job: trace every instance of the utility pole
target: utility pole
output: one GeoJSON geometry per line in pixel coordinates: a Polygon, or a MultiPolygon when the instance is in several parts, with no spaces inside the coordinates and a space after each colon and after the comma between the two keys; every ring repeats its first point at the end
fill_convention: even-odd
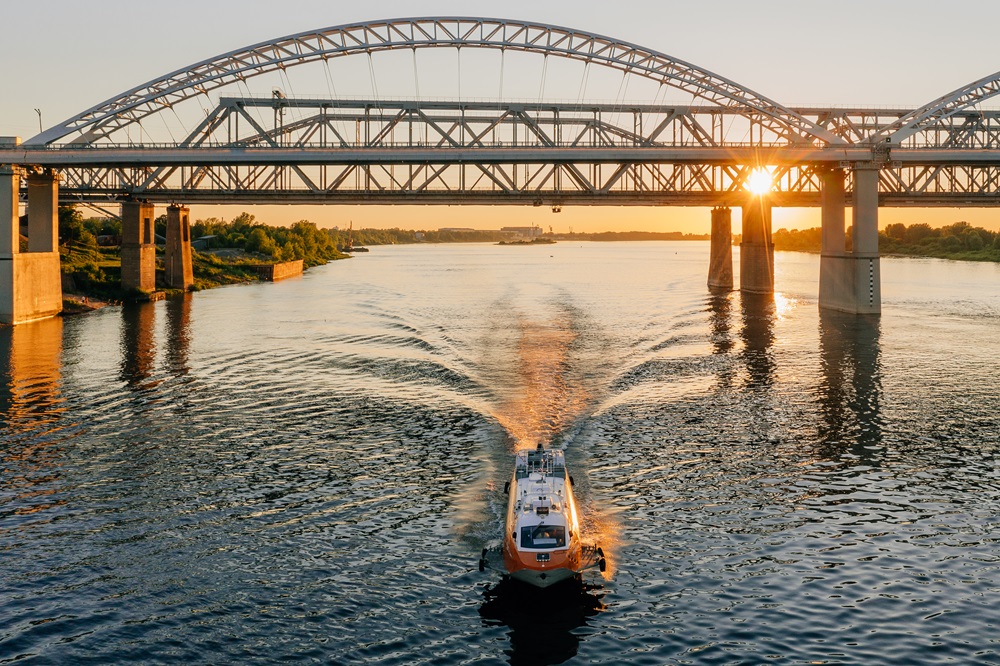
{"type": "Polygon", "coordinates": [[[39,133],[43,133],[42,115],[41,111],[39,108],[35,108],[34,110],[38,116],[39,128],[39,133]]]}

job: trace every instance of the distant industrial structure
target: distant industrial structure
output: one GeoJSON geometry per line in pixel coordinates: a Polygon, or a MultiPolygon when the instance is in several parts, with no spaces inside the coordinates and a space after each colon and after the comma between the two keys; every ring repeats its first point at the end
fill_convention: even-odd
{"type": "Polygon", "coordinates": [[[501,227],[500,232],[509,234],[527,239],[533,239],[541,236],[543,232],[539,226],[536,225],[528,227],[517,226],[501,227]]]}
{"type": "Polygon", "coordinates": [[[466,227],[445,227],[437,229],[439,232],[452,233],[488,233],[505,234],[513,238],[530,240],[539,237],[543,234],[542,228],[537,225],[531,226],[509,226],[496,230],[491,229],[483,230],[466,227]]]}

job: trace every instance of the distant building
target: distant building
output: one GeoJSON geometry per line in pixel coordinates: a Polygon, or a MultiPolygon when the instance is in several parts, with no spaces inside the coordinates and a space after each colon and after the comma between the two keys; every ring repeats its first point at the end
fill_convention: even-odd
{"type": "Polygon", "coordinates": [[[438,231],[441,232],[473,232],[477,230],[470,228],[448,227],[446,228],[439,228],[438,231]]]}
{"type": "Polygon", "coordinates": [[[529,239],[540,237],[543,232],[539,226],[535,225],[530,227],[502,227],[499,231],[506,233],[529,239]]]}
{"type": "Polygon", "coordinates": [[[196,250],[203,251],[209,248],[211,244],[212,239],[216,238],[218,235],[207,235],[194,239],[191,243],[191,247],[196,250]]]}
{"type": "Polygon", "coordinates": [[[422,232],[414,232],[414,237],[416,241],[420,241],[424,240],[425,234],[422,232]]]}

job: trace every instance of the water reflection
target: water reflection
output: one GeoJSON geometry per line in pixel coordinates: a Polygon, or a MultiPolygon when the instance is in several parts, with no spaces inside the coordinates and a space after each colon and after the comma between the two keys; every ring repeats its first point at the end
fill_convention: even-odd
{"type": "Polygon", "coordinates": [[[879,318],[825,311],[820,312],[820,360],[822,371],[818,392],[822,417],[820,432],[823,443],[833,445],[849,439],[858,448],[856,452],[863,457],[881,442],[882,434],[880,412],[881,382],[880,359],[880,327],[879,318]]]}
{"type": "Polygon", "coordinates": [[[52,484],[58,481],[61,451],[60,443],[61,417],[65,410],[60,388],[62,379],[63,319],[57,317],[41,321],[22,324],[15,327],[0,327],[0,448],[0,491],[5,507],[0,513],[1,534],[15,527],[16,521],[12,516],[28,516],[62,504],[64,500],[56,499],[52,484]]]}
{"type": "MultiPolygon", "coordinates": [[[[713,354],[724,357],[730,353],[735,345],[732,329],[732,290],[712,290],[707,303],[709,312],[710,342],[713,354]]],[[[729,388],[732,384],[734,374],[732,364],[727,362],[719,365],[717,373],[721,387],[729,388]]]]}
{"type": "Polygon", "coordinates": [[[0,410],[5,428],[20,429],[33,428],[41,424],[54,421],[61,410],[57,408],[60,403],[61,361],[63,346],[63,320],[59,317],[22,324],[15,327],[0,327],[0,410]]]}
{"type": "Polygon", "coordinates": [[[712,291],[708,301],[708,305],[710,314],[709,319],[711,330],[711,343],[714,354],[723,355],[731,351],[735,343],[732,336],[731,312],[732,308],[732,291],[712,291]]]}
{"type": "Polygon", "coordinates": [[[479,610],[485,626],[509,626],[510,649],[507,653],[509,664],[559,664],[577,655],[582,636],[576,630],[586,625],[588,620],[606,608],[602,602],[603,588],[572,580],[542,591],[504,577],[496,586],[487,586],[483,593],[484,601],[479,610]]]}
{"type": "Polygon", "coordinates": [[[122,355],[120,369],[120,377],[132,388],[152,388],[147,383],[154,370],[156,353],[155,348],[155,303],[125,303],[122,308],[121,349],[122,355]]]}
{"type": "Polygon", "coordinates": [[[190,329],[191,306],[194,295],[186,292],[183,296],[167,300],[165,304],[167,323],[167,361],[171,372],[180,375],[187,374],[189,370],[189,355],[191,339],[190,329]]]}
{"type": "Polygon", "coordinates": [[[742,325],[740,333],[744,346],[742,357],[746,365],[748,373],[747,387],[754,389],[768,389],[774,384],[775,363],[772,348],[775,338],[774,332],[775,312],[774,294],[755,294],[743,292],[741,296],[742,325]]]}

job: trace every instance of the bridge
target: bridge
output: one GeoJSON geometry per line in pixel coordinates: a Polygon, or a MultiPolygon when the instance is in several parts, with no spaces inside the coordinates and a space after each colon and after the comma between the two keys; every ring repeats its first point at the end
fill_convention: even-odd
{"type": "Polygon", "coordinates": [[[769,294],[774,288],[771,207],[820,206],[823,237],[819,307],[858,313],[881,312],[877,226],[879,206],[1000,206],[1000,111],[981,109],[982,102],[1000,93],[1000,71],[916,108],[790,108],[723,77],[663,53],[609,37],[555,26],[501,19],[443,17],[376,21],[309,31],[246,47],[181,69],[122,93],[26,140],[0,138],[0,321],[19,322],[54,314],[60,307],[56,213],[59,200],[122,205],[124,284],[143,291],[155,290],[155,253],[151,229],[154,203],[168,204],[167,278],[182,289],[191,282],[187,203],[469,204],[559,206],[568,205],[688,205],[712,207],[711,288],[732,289],[731,207],[742,208],[741,290],[769,294]],[[280,90],[254,95],[247,82],[283,76],[293,67],[392,52],[413,52],[426,49],[488,50],[537,56],[578,62],[584,69],[603,68],[690,96],[691,103],[679,104],[657,100],[573,101],[399,97],[287,96],[280,90]],[[17,220],[20,201],[28,203],[28,250],[21,253],[17,220]],[[853,206],[852,248],[846,243],[845,206],[853,206]]]}

